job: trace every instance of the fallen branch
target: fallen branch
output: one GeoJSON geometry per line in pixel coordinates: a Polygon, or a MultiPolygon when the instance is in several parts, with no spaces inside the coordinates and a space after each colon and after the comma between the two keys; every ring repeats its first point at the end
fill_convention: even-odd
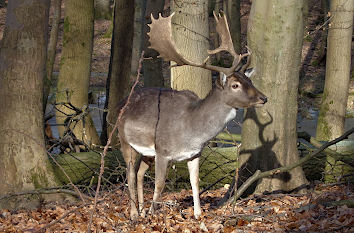
{"type": "MultiPolygon", "coordinates": [[[[76,197],[80,197],[80,196],[76,191],[68,190],[70,189],[58,188],[51,188],[49,189],[44,189],[32,190],[15,193],[8,194],[6,195],[0,196],[0,200],[5,199],[6,199],[18,196],[31,195],[51,194],[55,194],[60,193],[68,194],[76,197]]],[[[84,194],[81,194],[83,198],[90,200],[92,200],[94,199],[84,194]]]]}
{"type": "MultiPolygon", "coordinates": [[[[350,155],[342,154],[330,149],[331,148],[327,148],[322,151],[325,153],[325,154],[330,156],[337,160],[341,161],[353,167],[354,167],[354,161],[352,157],[350,155]]],[[[298,134],[298,138],[301,138],[305,140],[315,147],[318,148],[319,148],[324,144],[312,137],[306,132],[299,132],[298,134]]]]}
{"type": "Polygon", "coordinates": [[[350,208],[353,208],[354,206],[354,200],[352,199],[345,199],[347,200],[342,200],[330,202],[328,202],[322,203],[326,206],[341,206],[345,205],[350,208]]]}
{"type": "Polygon", "coordinates": [[[354,133],[354,127],[353,127],[341,136],[331,141],[325,143],[319,148],[312,153],[306,156],[294,163],[289,165],[263,172],[259,170],[256,171],[251,177],[246,180],[236,192],[234,195],[234,202],[238,201],[237,200],[243,193],[248,187],[256,181],[265,177],[271,176],[280,173],[289,171],[296,167],[300,166],[319,154],[323,151],[330,146],[348,138],[348,136],[354,133]]]}

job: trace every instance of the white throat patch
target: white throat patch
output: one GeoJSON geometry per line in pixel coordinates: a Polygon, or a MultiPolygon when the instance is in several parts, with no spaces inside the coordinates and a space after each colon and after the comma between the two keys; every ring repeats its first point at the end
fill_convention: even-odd
{"type": "Polygon", "coordinates": [[[228,122],[236,117],[236,110],[237,109],[233,108],[232,109],[228,114],[225,119],[225,124],[228,123],[228,122]]]}

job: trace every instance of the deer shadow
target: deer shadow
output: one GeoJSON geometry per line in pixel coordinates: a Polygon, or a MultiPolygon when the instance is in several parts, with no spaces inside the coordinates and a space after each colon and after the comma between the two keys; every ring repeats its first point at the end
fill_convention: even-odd
{"type": "MultiPolygon", "coordinates": [[[[239,172],[239,177],[237,185],[240,186],[244,182],[258,170],[265,171],[273,169],[281,166],[280,162],[279,162],[273,149],[274,145],[278,142],[278,137],[275,132],[272,138],[264,138],[264,132],[266,127],[273,123],[273,117],[267,110],[270,120],[265,123],[260,122],[255,111],[255,108],[248,108],[244,117],[244,121],[248,119],[254,121],[258,128],[259,129],[258,134],[259,146],[253,149],[241,149],[239,155],[241,159],[243,155],[249,157],[245,163],[240,167],[239,172]]],[[[273,175],[272,178],[280,179],[286,182],[290,180],[290,174],[287,172],[273,175]]],[[[254,192],[257,186],[258,182],[254,182],[245,192],[243,195],[248,195],[254,192]]]]}

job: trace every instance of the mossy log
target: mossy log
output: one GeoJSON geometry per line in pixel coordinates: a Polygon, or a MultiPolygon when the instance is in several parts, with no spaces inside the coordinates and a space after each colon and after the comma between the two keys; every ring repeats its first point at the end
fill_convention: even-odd
{"type": "MultiPolygon", "coordinates": [[[[62,154],[54,156],[56,163],[52,160],[55,173],[58,179],[65,184],[69,183],[67,176],[69,176],[71,181],[75,184],[82,183],[96,182],[98,171],[99,171],[101,154],[94,152],[82,152],[80,153],[62,154]],[[63,169],[67,175],[64,174],[63,169]]],[[[200,165],[200,185],[203,187],[208,185],[223,177],[225,177],[220,183],[219,187],[227,183],[231,182],[233,174],[229,173],[236,168],[236,160],[238,153],[238,147],[218,148],[209,148],[207,147],[203,149],[200,165]]],[[[189,189],[189,174],[186,161],[173,163],[169,172],[167,186],[170,189],[178,189],[185,188],[189,189]]],[[[125,170],[125,163],[120,151],[109,151],[105,158],[105,171],[106,177],[110,176],[113,171],[117,177],[117,174],[124,176],[125,170]]],[[[152,167],[147,173],[149,177],[154,177],[154,168],[152,167]]]]}
{"type": "MultiPolygon", "coordinates": [[[[200,163],[200,185],[202,188],[214,183],[219,180],[221,181],[214,187],[219,187],[231,182],[237,164],[238,148],[234,146],[225,148],[215,147],[205,147],[202,152],[200,163]]],[[[74,184],[92,182],[96,181],[100,165],[100,152],[83,152],[82,153],[62,154],[55,156],[55,160],[62,168],[60,168],[53,162],[54,170],[56,175],[62,183],[69,183],[68,179],[61,169],[64,169],[74,184]]],[[[189,178],[189,174],[186,161],[181,162],[176,162],[171,164],[172,169],[169,169],[169,172],[166,185],[168,189],[173,190],[184,188],[190,189],[189,178]]],[[[106,177],[112,176],[113,172],[115,178],[118,174],[125,178],[125,162],[119,150],[108,152],[105,158],[105,173],[106,177]]],[[[332,155],[337,159],[345,161],[352,166],[353,162],[352,157],[347,155],[344,151],[353,153],[353,142],[343,141],[325,149],[323,153],[332,155]],[[344,148],[339,149],[340,146],[344,148]]],[[[241,140],[241,136],[235,134],[221,133],[215,137],[220,141],[229,141],[231,145],[241,140]]],[[[313,178],[314,168],[320,168],[321,156],[319,158],[311,160],[304,167],[307,174],[311,172],[313,178]]],[[[323,144],[307,134],[299,133],[299,138],[303,138],[315,147],[319,147],[323,144]]],[[[147,177],[154,177],[154,166],[148,170],[147,177]]],[[[323,165],[321,170],[316,170],[318,174],[315,178],[320,178],[323,171],[323,165]]]]}
{"type": "MultiPolygon", "coordinates": [[[[303,166],[307,178],[311,180],[317,180],[322,179],[323,173],[325,170],[326,156],[331,156],[334,160],[344,162],[342,163],[350,166],[344,166],[345,168],[343,171],[347,174],[353,173],[354,163],[353,157],[354,147],[354,140],[343,140],[327,148],[319,155],[309,161],[305,164],[303,166]]],[[[306,132],[299,132],[298,137],[308,142],[309,144],[302,142],[300,147],[302,147],[310,152],[314,149],[322,146],[324,142],[321,142],[312,137],[306,132]]]]}
{"type": "MultiPolygon", "coordinates": [[[[64,184],[70,183],[68,177],[66,176],[70,177],[71,182],[75,184],[84,183],[88,183],[92,178],[96,179],[100,166],[101,154],[96,152],[91,151],[91,152],[72,153],[68,154],[62,154],[56,155],[51,159],[56,177],[64,184]],[[64,170],[66,174],[62,171],[64,170]],[[54,157],[55,163],[53,160],[54,157]]],[[[125,172],[125,166],[123,158],[120,151],[109,151],[105,157],[105,174],[116,170],[117,171],[125,172]]],[[[95,180],[92,181],[95,182],[95,180]]]]}

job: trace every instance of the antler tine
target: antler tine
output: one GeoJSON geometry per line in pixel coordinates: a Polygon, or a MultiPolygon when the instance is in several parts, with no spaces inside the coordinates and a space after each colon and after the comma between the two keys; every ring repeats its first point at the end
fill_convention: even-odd
{"type": "Polygon", "coordinates": [[[247,60],[246,64],[241,67],[240,71],[243,73],[244,73],[250,64],[251,62],[251,55],[252,53],[248,46],[246,46],[247,50],[247,53],[246,53],[242,55],[246,55],[243,57],[247,56],[247,60]]]}
{"type": "Polygon", "coordinates": [[[222,51],[226,51],[230,53],[234,58],[232,65],[229,69],[227,74],[225,75],[229,75],[233,73],[241,60],[243,56],[236,53],[234,47],[227,20],[226,15],[222,11],[217,16],[214,10],[213,14],[217,24],[216,25],[216,30],[219,35],[221,39],[221,43],[219,47],[213,50],[208,50],[209,55],[210,54],[215,54],[222,51]]]}
{"type": "Polygon", "coordinates": [[[177,49],[175,44],[172,38],[171,19],[174,14],[173,12],[169,17],[163,18],[160,13],[157,19],[154,19],[153,15],[151,14],[152,23],[148,25],[150,28],[150,32],[147,33],[150,38],[149,40],[150,44],[149,48],[156,50],[161,55],[157,56],[162,58],[166,61],[172,61],[176,62],[178,66],[186,65],[197,66],[199,65],[185,59],[177,49]]]}
{"type": "Polygon", "coordinates": [[[232,74],[240,61],[245,54],[240,55],[235,52],[230,33],[227,21],[225,14],[216,16],[214,11],[214,16],[217,23],[216,29],[221,38],[221,45],[217,48],[213,50],[208,50],[208,54],[214,54],[223,51],[228,51],[234,58],[232,67],[228,68],[220,67],[207,64],[209,57],[208,57],[200,64],[191,61],[185,58],[177,49],[172,37],[171,19],[174,13],[167,17],[161,17],[161,12],[156,20],[151,14],[152,23],[148,25],[150,28],[150,32],[148,32],[149,40],[150,44],[149,48],[156,50],[161,55],[157,56],[162,58],[166,61],[173,61],[177,63],[177,66],[188,65],[202,68],[214,71],[221,72],[228,76],[232,74]]]}
{"type": "Polygon", "coordinates": [[[223,12],[219,13],[217,17],[215,11],[213,11],[213,14],[216,21],[216,30],[219,35],[221,38],[221,43],[219,47],[213,50],[208,50],[209,55],[210,54],[215,54],[222,51],[226,51],[230,53],[233,57],[237,57],[238,54],[235,52],[230,32],[226,16],[223,12]]]}

